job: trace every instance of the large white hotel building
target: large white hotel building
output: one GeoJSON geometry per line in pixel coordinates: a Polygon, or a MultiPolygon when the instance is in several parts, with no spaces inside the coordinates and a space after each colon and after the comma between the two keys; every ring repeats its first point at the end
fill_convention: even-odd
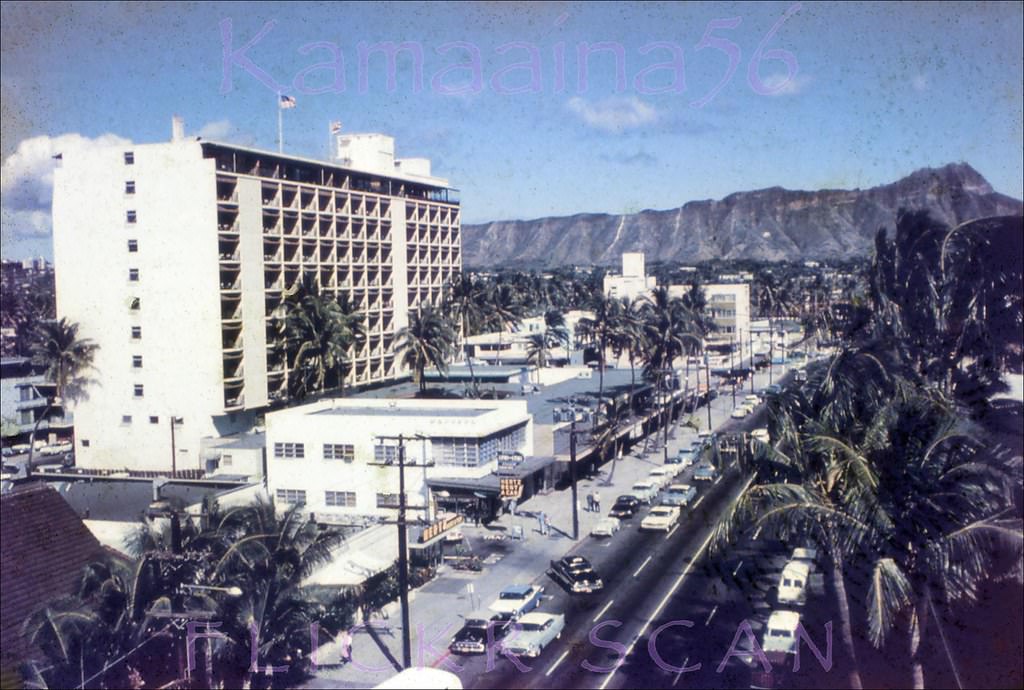
{"type": "Polygon", "coordinates": [[[365,315],[366,341],[352,356],[346,384],[357,386],[390,380],[403,374],[394,352],[396,332],[407,324],[407,312],[426,302],[439,303],[443,287],[461,267],[460,210],[457,194],[444,179],[431,176],[429,160],[394,158],[394,140],[382,135],[339,135],[334,161],[325,162],[184,137],[178,122],[170,142],[116,147],[64,155],[55,173],[53,215],[58,315],[80,323],[80,334],[100,344],[88,397],[74,408],[77,464],[85,468],[204,469],[203,443],[251,427],[260,413],[288,402],[288,364],[277,328],[286,295],[306,276],[315,276],[324,293],[346,298],[365,315]]]}

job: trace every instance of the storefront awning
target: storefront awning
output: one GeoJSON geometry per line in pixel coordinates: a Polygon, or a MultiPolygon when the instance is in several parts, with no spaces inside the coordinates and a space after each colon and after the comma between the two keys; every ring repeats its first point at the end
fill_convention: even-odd
{"type": "Polygon", "coordinates": [[[371,577],[385,570],[395,563],[398,557],[397,536],[394,525],[379,525],[365,529],[347,540],[333,551],[331,561],[311,574],[301,585],[305,586],[358,586],[371,577]]]}

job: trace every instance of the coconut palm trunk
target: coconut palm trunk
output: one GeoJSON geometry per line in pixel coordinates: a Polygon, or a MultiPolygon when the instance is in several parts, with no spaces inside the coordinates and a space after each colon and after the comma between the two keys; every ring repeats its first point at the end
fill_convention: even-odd
{"type": "Polygon", "coordinates": [[[833,545],[830,560],[831,565],[829,573],[833,588],[835,593],[839,616],[839,627],[841,642],[850,660],[850,668],[848,674],[848,685],[853,690],[861,690],[863,687],[860,676],[853,636],[848,595],[845,586],[845,581],[843,569],[843,557],[837,545],[833,545]]]}

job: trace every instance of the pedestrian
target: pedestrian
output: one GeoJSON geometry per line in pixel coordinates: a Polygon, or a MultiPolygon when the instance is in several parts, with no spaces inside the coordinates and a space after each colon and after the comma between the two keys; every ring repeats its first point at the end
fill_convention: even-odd
{"type": "Polygon", "coordinates": [[[595,489],[592,496],[593,500],[594,508],[595,512],[601,512],[600,503],[600,496],[599,492],[595,489]]]}
{"type": "Polygon", "coordinates": [[[537,512],[538,525],[538,529],[541,534],[545,534],[545,516],[543,512],[537,512]]]}
{"type": "Polygon", "coordinates": [[[587,506],[586,510],[589,512],[593,512],[594,506],[593,494],[589,493],[587,496],[587,506]]]}
{"type": "Polygon", "coordinates": [[[542,535],[549,535],[549,525],[548,518],[545,512],[541,512],[542,530],[542,535]]]}
{"type": "Polygon", "coordinates": [[[353,639],[348,629],[344,629],[338,636],[337,640],[340,646],[341,660],[343,663],[347,663],[351,661],[351,651],[353,639]]]}

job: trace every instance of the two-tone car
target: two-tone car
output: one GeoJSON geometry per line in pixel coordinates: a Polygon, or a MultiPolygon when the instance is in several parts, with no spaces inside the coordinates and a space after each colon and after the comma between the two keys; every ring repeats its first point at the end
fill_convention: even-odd
{"type": "Polygon", "coordinates": [[[718,476],[718,471],[711,463],[703,463],[694,470],[693,479],[695,481],[714,481],[718,476]]]}
{"type": "Polygon", "coordinates": [[[630,519],[638,512],[641,502],[636,496],[630,495],[623,495],[618,497],[616,501],[609,512],[609,517],[620,519],[630,519]]]}
{"type": "Polygon", "coordinates": [[[568,555],[556,561],[552,560],[550,564],[549,575],[572,593],[593,593],[601,591],[604,585],[601,578],[594,569],[591,563],[584,557],[576,555],[568,555]]]}
{"type": "Polygon", "coordinates": [[[676,469],[669,466],[662,466],[650,470],[647,480],[656,484],[661,489],[663,489],[672,483],[677,473],[676,469]]]}
{"type": "Polygon", "coordinates": [[[506,615],[512,619],[516,619],[539,606],[543,592],[543,588],[535,585],[512,585],[502,590],[496,600],[489,606],[489,610],[495,613],[506,615]]]}
{"type": "Polygon", "coordinates": [[[661,487],[650,480],[642,480],[634,483],[630,489],[630,494],[634,496],[642,502],[649,504],[653,503],[661,487]]]}
{"type": "Polygon", "coordinates": [[[512,629],[512,621],[508,616],[487,611],[474,613],[467,616],[464,621],[463,627],[457,632],[449,646],[451,652],[459,654],[481,654],[486,652],[488,644],[495,648],[500,647],[502,641],[512,629]]]}
{"type": "Polygon", "coordinates": [[[678,506],[662,505],[658,505],[653,508],[641,522],[640,530],[663,531],[668,532],[679,523],[680,515],[680,510],[678,506]]]}
{"type": "Polygon", "coordinates": [[[549,644],[560,637],[565,625],[564,615],[537,611],[526,614],[515,623],[513,631],[506,639],[503,644],[503,650],[514,655],[530,657],[538,657],[549,644]]]}
{"type": "Polygon", "coordinates": [[[696,496],[696,490],[691,484],[678,483],[674,483],[669,486],[668,490],[662,500],[663,505],[684,507],[690,504],[696,496]]]}

